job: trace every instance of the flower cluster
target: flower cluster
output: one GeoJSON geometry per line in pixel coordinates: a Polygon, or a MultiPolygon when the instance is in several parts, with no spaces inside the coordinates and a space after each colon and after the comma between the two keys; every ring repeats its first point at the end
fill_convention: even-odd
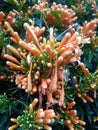
{"type": "Polygon", "coordinates": [[[69,129],[70,130],[74,130],[78,129],[82,130],[83,129],[82,125],[83,127],[86,123],[84,121],[80,120],[78,116],[77,115],[77,110],[73,109],[73,108],[76,103],[77,102],[73,101],[71,102],[67,102],[66,104],[66,108],[61,109],[61,108],[58,107],[57,118],[57,120],[59,120],[65,124],[69,129]]]}
{"type": "Polygon", "coordinates": [[[98,20],[96,19],[94,20],[93,20],[89,22],[85,22],[83,27],[79,28],[79,32],[83,34],[82,35],[86,37],[90,37],[94,35],[93,34],[97,26],[98,22],[98,20]]]}
{"type": "Polygon", "coordinates": [[[87,69],[83,63],[80,63],[80,67],[83,73],[84,73],[84,77],[82,81],[81,81],[79,84],[77,79],[74,75],[73,79],[75,84],[76,94],[78,98],[80,98],[83,103],[84,103],[88,102],[86,101],[93,102],[96,97],[96,91],[98,83],[98,72],[96,71],[95,73],[91,74],[88,69],[88,67],[87,69]],[[91,90],[94,92],[94,97],[93,98],[86,94],[91,90]]]}
{"type": "Polygon", "coordinates": [[[75,12],[82,14],[86,11],[85,8],[84,6],[83,8],[84,1],[78,1],[77,5],[76,6],[74,5],[70,6],[75,10],[75,12]]]}
{"type": "Polygon", "coordinates": [[[68,25],[76,20],[78,18],[75,16],[75,12],[71,9],[69,9],[65,4],[64,8],[61,4],[56,4],[54,1],[53,6],[52,4],[50,8],[49,8],[45,5],[47,5],[47,2],[42,2],[44,3],[39,2],[35,7],[35,9],[39,10],[44,14],[45,12],[45,18],[48,23],[48,24],[57,26],[66,28],[67,26],[68,28],[68,25]]]}
{"type": "Polygon", "coordinates": [[[80,34],[77,32],[72,33],[74,34],[68,33],[66,33],[64,37],[61,41],[62,42],[57,42],[55,38],[53,36],[53,28],[50,28],[50,32],[49,41],[45,38],[42,39],[40,35],[44,33],[45,29],[44,27],[40,29],[40,28],[32,26],[26,23],[25,22],[24,27],[26,31],[26,37],[25,41],[22,40],[17,32],[14,32],[13,28],[11,27],[7,21],[6,21],[4,25],[5,28],[10,30],[11,38],[12,41],[16,43],[19,47],[17,50],[13,47],[11,45],[7,45],[7,47],[14,55],[18,57],[19,60],[16,58],[7,54],[4,55],[5,58],[8,59],[7,64],[12,70],[17,71],[16,76],[16,84],[17,84],[19,88],[23,88],[27,92],[31,93],[32,94],[36,92],[38,89],[39,93],[41,93],[47,95],[47,98],[48,102],[53,103],[58,102],[58,99],[56,102],[56,98],[55,93],[57,93],[58,97],[60,99],[59,103],[62,105],[63,104],[64,96],[64,77],[65,73],[62,69],[62,67],[75,61],[79,61],[80,60],[81,52],[77,40],[77,36],[80,34]],[[19,73],[17,72],[20,71],[19,73]],[[53,97],[54,94],[54,99],[53,97]]]}
{"type": "Polygon", "coordinates": [[[29,107],[29,110],[25,110],[23,115],[17,117],[17,119],[15,118],[11,118],[11,121],[15,123],[17,123],[9,127],[9,130],[13,130],[18,127],[20,127],[25,130],[30,129],[35,129],[39,130],[45,128],[46,130],[50,130],[52,129],[50,125],[49,127],[49,124],[53,124],[54,122],[55,113],[53,109],[50,109],[44,110],[41,108],[37,110],[34,109],[34,108],[36,105],[38,101],[38,100],[36,97],[32,102],[29,107]]]}

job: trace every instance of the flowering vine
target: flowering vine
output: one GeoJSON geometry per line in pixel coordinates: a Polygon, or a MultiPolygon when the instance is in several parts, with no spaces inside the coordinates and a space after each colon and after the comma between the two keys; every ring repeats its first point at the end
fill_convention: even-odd
{"type": "MultiPolygon", "coordinates": [[[[83,7],[84,2],[80,3],[78,0],[78,7],[73,6],[73,9],[69,8],[65,5],[58,4],[54,3],[48,7],[48,2],[43,0],[43,2],[39,2],[33,6],[27,8],[27,12],[23,12],[15,10],[10,11],[6,16],[1,10],[0,13],[0,30],[7,31],[7,34],[10,38],[10,43],[7,43],[7,47],[3,49],[1,56],[6,59],[7,71],[12,73],[12,76],[6,77],[8,76],[0,74],[0,80],[5,81],[7,78],[14,82],[18,89],[22,89],[31,96],[35,99],[29,105],[23,112],[24,113],[16,118],[11,118],[11,121],[16,124],[9,127],[9,130],[13,130],[19,127],[25,130],[29,130],[32,129],[37,130],[42,129],[51,130],[54,123],[60,123],[67,127],[70,130],[83,130],[86,124],[78,115],[75,107],[76,103],[75,99],[78,98],[80,102],[86,103],[88,102],[94,102],[97,96],[98,82],[98,70],[95,70],[95,72],[91,72],[83,62],[81,58],[84,53],[82,49],[87,43],[87,45],[92,44],[92,50],[96,50],[98,47],[98,40],[96,32],[98,21],[96,18],[88,22],[86,20],[83,25],[78,25],[74,22],[78,19],[74,10],[78,10],[82,14],[86,12],[86,11],[83,7]],[[73,65],[81,71],[82,79],[77,76],[73,75],[72,79],[69,78],[70,74],[69,70],[66,69],[68,65],[73,65]],[[36,25],[35,19],[31,19],[31,15],[35,15],[34,12],[39,11],[43,17],[42,23],[40,27],[36,25]],[[18,26],[17,18],[22,19],[21,26],[23,30],[23,34],[17,31],[17,24],[18,26]],[[55,27],[62,28],[65,30],[59,36],[55,35],[55,27]],[[91,90],[93,92],[93,96],[88,95],[91,90]],[[70,81],[73,83],[71,87],[68,87],[70,81]],[[42,106],[44,102],[44,107],[42,106]]],[[[26,4],[25,0],[18,2],[15,0],[12,1],[18,8],[21,4],[22,8],[26,4]]],[[[97,10],[96,3],[95,1],[90,4],[96,13],[92,15],[97,17],[97,10]]],[[[97,121],[97,117],[98,116],[94,117],[94,121],[97,121]]]]}

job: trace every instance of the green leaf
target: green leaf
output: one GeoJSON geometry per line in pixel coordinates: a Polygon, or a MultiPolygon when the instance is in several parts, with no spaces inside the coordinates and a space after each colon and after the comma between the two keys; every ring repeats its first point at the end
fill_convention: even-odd
{"type": "Polygon", "coordinates": [[[6,36],[8,32],[9,31],[3,30],[0,32],[0,50],[5,46],[8,40],[8,38],[6,36]]]}
{"type": "Polygon", "coordinates": [[[62,23],[62,18],[61,20],[60,14],[64,13],[63,12],[59,10],[52,10],[50,13],[56,18],[59,23],[62,23]]]}

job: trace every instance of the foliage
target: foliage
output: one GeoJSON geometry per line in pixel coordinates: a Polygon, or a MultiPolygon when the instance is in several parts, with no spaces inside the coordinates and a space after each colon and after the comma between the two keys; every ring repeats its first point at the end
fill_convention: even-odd
{"type": "Polygon", "coordinates": [[[5,30],[4,30],[0,32],[0,42],[1,40],[0,45],[0,52],[2,49],[6,44],[8,40],[7,36],[6,38],[8,32],[5,30]]]}

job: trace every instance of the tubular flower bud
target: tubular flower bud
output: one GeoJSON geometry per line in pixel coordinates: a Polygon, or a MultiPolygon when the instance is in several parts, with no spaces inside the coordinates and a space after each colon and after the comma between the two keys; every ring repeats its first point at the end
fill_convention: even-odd
{"type": "Polygon", "coordinates": [[[19,126],[16,124],[14,125],[12,125],[12,126],[7,129],[9,130],[13,130],[17,128],[19,126]]]}

